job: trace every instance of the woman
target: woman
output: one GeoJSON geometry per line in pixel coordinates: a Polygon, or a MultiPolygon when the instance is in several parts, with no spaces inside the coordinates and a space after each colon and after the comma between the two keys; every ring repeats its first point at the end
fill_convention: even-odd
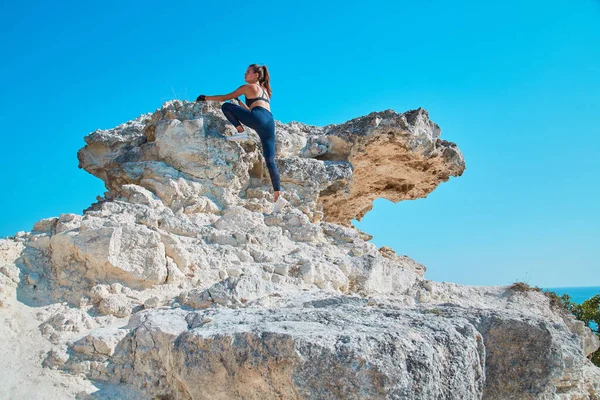
{"type": "Polygon", "coordinates": [[[196,101],[224,101],[236,98],[240,105],[225,102],[222,106],[222,110],[227,119],[236,127],[238,134],[229,136],[227,140],[238,141],[248,140],[248,135],[244,130],[242,123],[255,130],[259,135],[263,149],[263,153],[270,176],[274,191],[274,199],[275,203],[273,213],[281,210],[287,202],[280,194],[280,176],[275,161],[275,123],[270,108],[270,100],[272,93],[269,73],[267,67],[253,64],[246,69],[245,79],[247,83],[229,94],[212,96],[200,95],[196,101]],[[237,98],[243,94],[246,99],[246,104],[241,103],[237,98]]]}

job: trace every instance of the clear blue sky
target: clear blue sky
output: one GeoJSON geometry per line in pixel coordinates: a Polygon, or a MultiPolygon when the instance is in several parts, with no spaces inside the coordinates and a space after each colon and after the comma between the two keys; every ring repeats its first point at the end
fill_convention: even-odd
{"type": "Polygon", "coordinates": [[[373,243],[388,246],[428,266],[427,278],[469,284],[508,284],[517,280],[544,287],[600,285],[600,219],[598,212],[600,185],[600,1],[545,0],[489,2],[479,0],[369,1],[240,2],[126,2],[109,0],[101,2],[0,2],[1,86],[0,125],[2,129],[2,187],[0,199],[0,237],[31,229],[36,220],[65,213],[80,213],[105,191],[102,181],[77,168],[76,150],[84,146],[83,136],[98,128],[108,129],[157,108],[172,98],[192,100],[199,94],[225,94],[243,83],[243,73],[249,63],[267,64],[272,74],[273,97],[272,109],[277,120],[324,125],[391,108],[400,112],[423,106],[442,129],[442,138],[456,142],[466,156],[467,168],[463,176],[443,184],[426,199],[395,204],[381,198],[357,227],[374,235],[373,243]]]}

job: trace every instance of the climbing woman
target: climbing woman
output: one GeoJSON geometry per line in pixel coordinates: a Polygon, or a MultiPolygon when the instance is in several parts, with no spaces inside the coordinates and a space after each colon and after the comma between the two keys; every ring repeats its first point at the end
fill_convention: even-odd
{"type": "Polygon", "coordinates": [[[280,176],[275,161],[275,124],[273,116],[270,110],[270,100],[272,93],[269,73],[267,67],[252,63],[245,72],[245,84],[228,94],[212,96],[200,95],[195,101],[226,101],[232,99],[238,100],[239,105],[225,102],[221,108],[228,121],[232,123],[239,133],[226,138],[231,141],[243,141],[248,139],[248,134],[244,131],[243,124],[255,130],[259,135],[263,149],[263,153],[270,176],[274,191],[274,213],[279,212],[287,202],[280,194],[280,176]],[[242,93],[245,97],[246,104],[240,103],[238,98],[242,93]]]}

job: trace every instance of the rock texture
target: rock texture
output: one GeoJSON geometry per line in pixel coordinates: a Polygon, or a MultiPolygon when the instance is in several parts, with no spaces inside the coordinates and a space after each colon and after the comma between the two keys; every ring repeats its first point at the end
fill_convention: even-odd
{"type": "Polygon", "coordinates": [[[2,358],[17,358],[20,354],[42,352],[19,370],[7,368],[0,380],[0,397],[28,399],[36,389],[48,396],[87,399],[115,398],[210,399],[594,399],[600,392],[600,371],[585,358],[600,345],[592,332],[549,301],[542,293],[499,287],[470,287],[424,280],[425,267],[387,248],[374,246],[369,235],[354,228],[350,221],[362,218],[379,196],[394,201],[424,197],[441,183],[464,172],[465,162],[456,145],[440,139],[440,130],[423,109],[400,114],[390,110],[323,127],[277,122],[277,161],[284,195],[291,203],[279,213],[272,214],[272,191],[257,136],[251,129],[251,141],[240,143],[223,140],[232,132],[216,103],[192,103],[173,101],[156,111],[111,129],[94,131],[85,138],[86,146],[79,151],[80,167],[105,181],[107,192],[80,215],[66,214],[39,221],[31,230],[0,241],[0,315],[6,323],[0,331],[7,340],[0,347],[2,358]],[[40,382],[36,388],[27,383],[32,374],[40,382]]]}

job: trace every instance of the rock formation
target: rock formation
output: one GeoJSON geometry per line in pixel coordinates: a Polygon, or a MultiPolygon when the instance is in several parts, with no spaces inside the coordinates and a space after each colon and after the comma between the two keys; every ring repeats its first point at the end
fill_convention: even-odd
{"type": "Polygon", "coordinates": [[[38,221],[31,230],[0,241],[0,315],[3,319],[0,357],[13,361],[0,369],[0,398],[26,399],[38,390],[49,398],[192,399],[596,399],[600,392],[600,371],[585,358],[600,345],[591,331],[555,305],[543,293],[500,287],[477,287],[431,282],[424,278],[425,267],[389,248],[373,246],[371,236],[354,228],[350,221],[364,217],[377,197],[397,201],[425,197],[442,182],[462,174],[466,164],[456,144],[440,139],[440,130],[423,109],[400,114],[390,110],[323,127],[277,122],[277,160],[284,196],[291,203],[279,213],[272,214],[271,187],[257,135],[249,128],[252,140],[240,143],[223,140],[234,131],[224,118],[218,104],[171,101],[152,114],[146,114],[110,130],[98,130],[88,135],[78,155],[80,167],[103,180],[108,191],[80,215],[66,214],[38,221]]]}

